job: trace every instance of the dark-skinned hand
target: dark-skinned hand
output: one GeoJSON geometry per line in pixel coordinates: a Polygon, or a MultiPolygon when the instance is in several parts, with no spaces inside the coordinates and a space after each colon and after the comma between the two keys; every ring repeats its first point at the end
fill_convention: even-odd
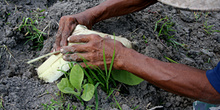
{"type": "Polygon", "coordinates": [[[71,35],[77,25],[80,24],[87,26],[89,28],[93,27],[92,26],[92,22],[89,20],[91,20],[90,17],[87,16],[86,12],[82,13],[80,13],[78,14],[65,16],[61,17],[60,21],[59,22],[59,28],[56,34],[56,40],[53,46],[52,52],[53,51],[59,51],[62,46],[67,46],[68,42],[67,43],[67,38],[71,35]]]}
{"type": "MultiPolygon", "coordinates": [[[[107,37],[103,38],[98,35],[94,34],[89,34],[91,35],[78,35],[70,36],[68,39],[69,42],[74,43],[85,43],[83,44],[75,44],[71,46],[65,46],[61,49],[61,53],[64,54],[64,60],[82,62],[84,57],[88,62],[86,63],[89,65],[93,65],[99,67],[100,69],[104,69],[103,52],[103,47],[105,50],[105,54],[106,62],[108,66],[111,64],[112,56],[113,58],[114,46],[115,48],[115,56],[113,66],[113,68],[118,69],[118,68],[121,63],[120,59],[121,55],[124,51],[126,48],[123,44],[119,42],[112,39],[108,38],[107,37]]],[[[87,66],[83,63],[79,63],[82,67],[86,67],[87,66]]]]}

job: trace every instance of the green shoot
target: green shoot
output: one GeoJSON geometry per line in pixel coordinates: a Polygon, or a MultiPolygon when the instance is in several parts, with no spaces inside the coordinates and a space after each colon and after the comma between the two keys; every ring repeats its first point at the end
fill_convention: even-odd
{"type": "Polygon", "coordinates": [[[122,110],[121,106],[120,105],[116,99],[114,95],[113,96],[113,97],[115,101],[115,103],[116,103],[118,108],[121,110],[122,110]]]}
{"type": "Polygon", "coordinates": [[[179,43],[176,41],[175,42],[174,34],[173,36],[171,32],[177,31],[171,28],[176,24],[174,23],[166,16],[165,18],[162,18],[156,22],[155,26],[154,31],[157,31],[159,29],[158,35],[157,36],[164,40],[165,41],[166,41],[168,46],[170,45],[176,48],[177,50],[177,45],[182,46],[180,47],[184,47],[187,45],[179,43]],[[160,28],[158,28],[158,25],[161,24],[160,28]]]}
{"type": "Polygon", "coordinates": [[[98,82],[95,86],[95,103],[96,101],[95,109],[98,110],[98,106],[99,102],[98,101],[98,93],[97,88],[99,84],[98,82]]]}
{"type": "Polygon", "coordinates": [[[18,26],[18,31],[20,31],[24,32],[27,39],[28,39],[25,43],[25,44],[30,41],[34,41],[34,44],[37,45],[32,48],[37,48],[37,50],[39,50],[43,47],[43,43],[44,39],[42,35],[45,34],[47,34],[36,28],[38,27],[34,26],[39,23],[38,22],[37,20],[32,20],[31,18],[27,17],[28,18],[23,18],[23,20],[19,27],[18,26]]]}
{"type": "Polygon", "coordinates": [[[137,106],[132,109],[134,110],[138,109],[139,105],[137,105],[137,106]]]}
{"type": "MultiPolygon", "coordinates": [[[[109,89],[108,84],[109,86],[109,80],[111,72],[112,69],[115,56],[115,35],[113,33],[114,37],[114,49],[112,58],[110,66],[108,75],[107,76],[106,83],[107,89],[109,89]]],[[[106,62],[104,62],[105,64],[106,66],[106,62]]],[[[105,56],[104,54],[103,56],[105,56]]]]}
{"type": "Polygon", "coordinates": [[[144,41],[147,45],[148,44],[148,40],[144,34],[143,36],[144,41]]]}
{"type": "Polygon", "coordinates": [[[210,35],[215,32],[220,32],[220,30],[214,30],[212,29],[214,25],[208,25],[206,20],[204,24],[203,23],[204,31],[209,35],[210,35]]]}
{"type": "Polygon", "coordinates": [[[164,58],[165,58],[169,61],[173,63],[174,63],[178,64],[179,63],[175,61],[168,57],[164,56],[164,58]]]}
{"type": "Polygon", "coordinates": [[[5,110],[5,109],[3,105],[3,97],[1,95],[0,100],[0,110],[2,109],[5,110]]]}
{"type": "Polygon", "coordinates": [[[92,105],[87,105],[86,108],[86,110],[94,110],[91,108],[95,106],[92,105]]]}
{"type": "Polygon", "coordinates": [[[196,20],[196,22],[197,22],[199,18],[200,18],[202,13],[200,12],[194,12],[194,16],[196,20]]]}
{"type": "Polygon", "coordinates": [[[45,110],[53,110],[64,109],[63,104],[61,101],[56,101],[53,99],[49,100],[52,101],[50,103],[42,104],[45,110]]]}

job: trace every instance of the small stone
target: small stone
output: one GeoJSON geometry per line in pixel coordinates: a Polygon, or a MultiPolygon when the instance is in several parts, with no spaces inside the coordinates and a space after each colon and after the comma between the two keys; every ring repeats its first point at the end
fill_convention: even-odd
{"type": "Polygon", "coordinates": [[[172,104],[173,103],[167,102],[165,105],[165,107],[170,107],[172,104]]]}
{"type": "Polygon", "coordinates": [[[185,57],[184,59],[188,65],[189,64],[190,64],[195,62],[196,61],[191,58],[187,57],[185,57]]]}
{"type": "Polygon", "coordinates": [[[158,49],[162,51],[163,49],[164,51],[164,46],[160,43],[158,43],[157,46],[158,49]]]}
{"type": "Polygon", "coordinates": [[[3,93],[1,94],[5,93],[9,92],[7,91],[8,87],[7,89],[6,86],[1,84],[0,87],[0,93],[3,93]]]}
{"type": "Polygon", "coordinates": [[[122,106],[122,110],[132,110],[128,105],[124,104],[122,106]]]}
{"type": "Polygon", "coordinates": [[[205,54],[211,57],[215,54],[213,52],[209,52],[209,51],[205,49],[201,49],[200,51],[205,54]]]}
{"type": "Polygon", "coordinates": [[[9,37],[13,35],[12,29],[11,28],[7,28],[5,32],[7,38],[8,37],[9,37]]]}
{"type": "Polygon", "coordinates": [[[149,15],[144,15],[143,14],[142,19],[149,20],[150,15],[149,17],[149,15]]]}
{"type": "Polygon", "coordinates": [[[220,43],[220,36],[217,37],[217,42],[220,43]]]}
{"type": "Polygon", "coordinates": [[[112,110],[120,110],[116,108],[112,108],[114,109],[109,109],[112,110]]]}
{"type": "Polygon", "coordinates": [[[183,21],[189,23],[191,23],[195,21],[194,19],[195,17],[193,12],[189,11],[187,11],[181,10],[180,12],[180,16],[183,21]]]}

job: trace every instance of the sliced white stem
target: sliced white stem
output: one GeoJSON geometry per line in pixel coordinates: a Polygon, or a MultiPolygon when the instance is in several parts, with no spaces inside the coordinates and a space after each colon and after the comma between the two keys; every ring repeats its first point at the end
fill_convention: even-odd
{"type": "Polygon", "coordinates": [[[30,64],[34,62],[39,61],[39,60],[48,56],[55,55],[53,54],[60,53],[60,51],[56,51],[56,52],[49,53],[38,57],[31,60],[26,63],[30,64]]]}

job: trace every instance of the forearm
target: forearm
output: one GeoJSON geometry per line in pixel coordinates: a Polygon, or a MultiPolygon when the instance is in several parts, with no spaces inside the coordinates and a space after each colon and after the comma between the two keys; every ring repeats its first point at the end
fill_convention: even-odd
{"type": "Polygon", "coordinates": [[[120,69],[126,70],[142,78],[159,87],[170,92],[181,95],[189,97],[195,99],[211,103],[220,103],[220,95],[211,85],[208,80],[204,71],[194,68],[181,64],[176,64],[163,62],[143,55],[136,52],[137,51],[131,50],[129,49],[126,54],[122,57],[121,58],[122,61],[120,65],[120,69]]]}
{"type": "MultiPolygon", "coordinates": [[[[91,24],[92,25],[98,22],[108,18],[118,16],[123,15],[137,11],[138,11],[147,7],[148,6],[153,4],[157,2],[157,0],[108,0],[95,7],[89,9],[79,14],[81,14],[85,16],[86,19],[87,17],[87,22],[90,22],[91,24]]],[[[80,19],[79,22],[81,22],[82,21],[80,19]]],[[[83,23],[79,23],[81,24],[83,23]]]]}

